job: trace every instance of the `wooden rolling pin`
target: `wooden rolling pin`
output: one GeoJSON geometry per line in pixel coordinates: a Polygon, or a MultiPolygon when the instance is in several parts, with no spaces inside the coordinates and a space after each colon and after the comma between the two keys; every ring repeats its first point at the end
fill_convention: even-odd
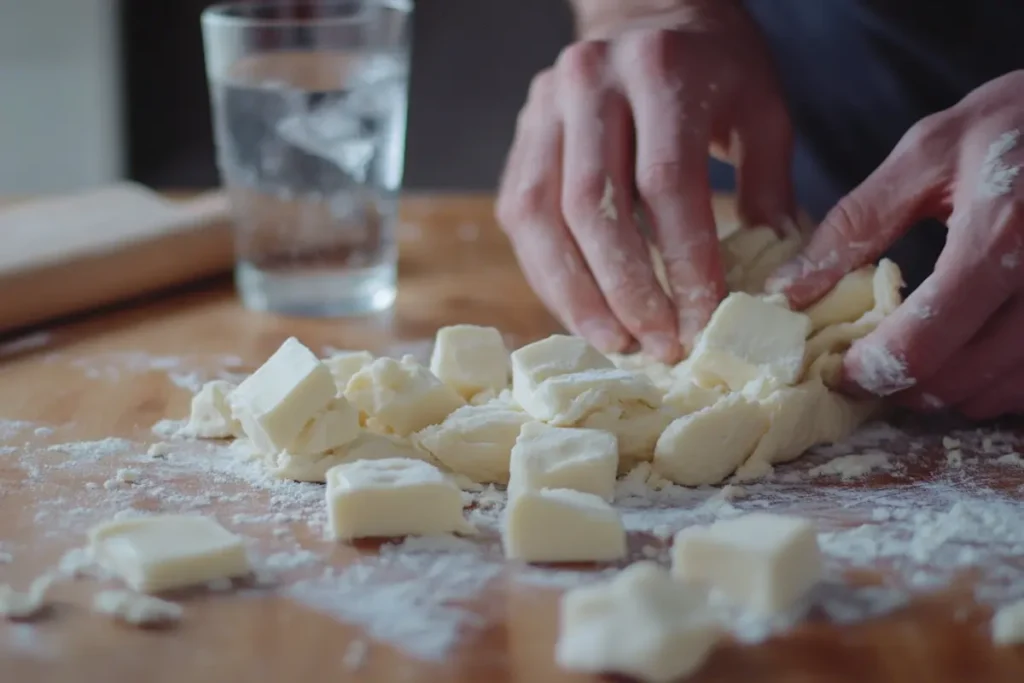
{"type": "Polygon", "coordinates": [[[0,209],[0,333],[69,314],[88,310],[230,270],[234,261],[228,199],[220,192],[201,195],[189,201],[173,202],[142,186],[130,182],[65,196],[33,200],[0,209]]]}

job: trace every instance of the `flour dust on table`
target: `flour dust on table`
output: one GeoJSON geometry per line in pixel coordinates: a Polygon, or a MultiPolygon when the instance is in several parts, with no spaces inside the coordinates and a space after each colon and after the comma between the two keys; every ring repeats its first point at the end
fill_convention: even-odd
{"type": "MultiPolygon", "coordinates": [[[[34,423],[6,423],[5,441],[26,440],[0,457],[27,472],[27,487],[46,487],[48,470],[72,470],[85,480],[76,491],[32,498],[40,546],[64,549],[92,528],[90,545],[66,553],[54,571],[60,580],[120,581],[132,590],[98,593],[93,609],[131,624],[174,624],[183,607],[144,595],[169,588],[279,595],[344,621],[416,658],[441,661],[469,631],[496,618],[478,597],[503,576],[508,590],[565,589],[556,661],[572,670],[631,674],[646,681],[670,680],[698,669],[725,633],[749,643],[789,629],[813,609],[840,624],[876,616],[903,606],[915,593],[949,584],[963,569],[974,569],[976,598],[997,605],[1024,598],[1024,568],[1012,559],[1024,553],[1021,493],[998,488],[998,471],[1020,467],[1015,435],[995,431],[949,433],[941,444],[926,431],[869,422],[879,403],[855,401],[833,391],[843,352],[899,305],[900,272],[888,261],[852,273],[818,304],[802,314],[759,292],[767,274],[794,250],[795,238],[757,229],[733,232],[722,245],[732,294],[722,302],[688,359],[672,368],[639,356],[605,356],[578,337],[555,335],[511,350],[496,329],[462,324],[440,330],[432,353],[389,357],[352,349],[320,357],[292,338],[249,376],[214,374],[196,390],[186,420],[162,419],[151,432],[162,440],[151,445],[123,439],[63,443],[34,423]],[[345,565],[329,560],[336,544],[381,537],[406,539],[345,565]],[[881,585],[847,581],[850,568],[891,566],[881,585]],[[916,482],[916,473],[937,453],[941,474],[916,482]]],[[[999,641],[1011,639],[1017,613],[1004,611],[992,627],[999,641]]],[[[352,661],[370,654],[365,640],[354,640],[352,661]]],[[[23,549],[3,546],[14,562],[23,549]]],[[[189,370],[168,362],[167,373],[189,370]]]]}

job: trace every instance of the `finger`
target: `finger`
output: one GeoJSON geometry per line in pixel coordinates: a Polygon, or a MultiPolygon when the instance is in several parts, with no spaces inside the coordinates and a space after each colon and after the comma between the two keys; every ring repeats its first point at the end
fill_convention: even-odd
{"type": "Polygon", "coordinates": [[[915,222],[925,217],[943,215],[944,191],[950,180],[955,155],[941,144],[948,140],[950,124],[943,119],[930,118],[922,121],[909,131],[880,167],[829,212],[801,254],[778,270],[768,281],[766,288],[769,292],[785,294],[795,309],[801,309],[821,298],[848,272],[874,261],[915,222]]]}
{"type": "Polygon", "coordinates": [[[1005,373],[992,385],[976,395],[960,403],[956,408],[960,413],[972,420],[982,420],[993,419],[1004,415],[1024,413],[1024,366],[1019,366],[1005,373]]]}
{"type": "Polygon", "coordinates": [[[1006,302],[954,358],[943,366],[942,371],[908,392],[901,399],[900,404],[909,408],[928,412],[953,406],[981,393],[1000,378],[1019,366],[1024,366],[1024,345],[1020,344],[1024,336],[1024,300],[1017,297],[1006,302]]]}
{"type": "Polygon", "coordinates": [[[788,115],[782,103],[775,98],[758,98],[759,108],[743,107],[737,112],[732,157],[736,160],[737,176],[737,203],[740,220],[746,225],[766,225],[777,227],[795,221],[795,207],[790,171],[793,141],[788,115]]]}
{"type": "Polygon", "coordinates": [[[605,87],[606,45],[599,43],[578,43],[564,51],[558,63],[560,109],[564,122],[562,209],[566,221],[613,313],[650,355],[666,362],[678,362],[682,351],[677,334],[675,317],[670,300],[657,281],[646,242],[635,224],[631,199],[632,177],[631,149],[632,125],[626,101],[620,94],[605,87]]]}
{"type": "Polygon", "coordinates": [[[605,352],[622,351],[631,343],[630,335],[613,316],[561,217],[560,202],[561,168],[561,125],[554,113],[553,78],[538,78],[531,89],[530,101],[520,119],[497,207],[498,219],[509,236],[516,256],[530,285],[542,300],[570,331],[585,337],[605,352]]]}
{"type": "Polygon", "coordinates": [[[844,370],[847,378],[870,394],[881,396],[889,395],[928,381],[968,342],[1009,297],[1014,287],[1013,280],[990,263],[991,256],[1005,251],[1002,242],[1015,237],[1002,228],[992,229],[992,212],[976,206],[969,216],[966,211],[951,218],[948,242],[939,259],[934,273],[895,311],[884,319],[875,331],[852,346],[844,361],[844,370]]]}
{"type": "Polygon", "coordinates": [[[633,111],[636,129],[636,185],[664,263],[666,279],[677,313],[680,337],[685,346],[691,345],[695,336],[705,325],[726,291],[720,260],[707,171],[707,154],[709,135],[706,112],[698,106],[688,110],[679,84],[669,77],[667,61],[679,58],[658,33],[653,40],[623,47],[632,51],[621,60],[625,89],[633,111]]]}

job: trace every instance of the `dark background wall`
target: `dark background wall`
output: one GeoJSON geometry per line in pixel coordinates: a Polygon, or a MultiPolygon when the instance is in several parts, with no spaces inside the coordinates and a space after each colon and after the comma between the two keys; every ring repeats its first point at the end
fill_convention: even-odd
{"type": "MultiPolygon", "coordinates": [[[[405,179],[405,187],[414,190],[491,190],[495,187],[515,123],[532,75],[552,63],[562,47],[572,39],[572,19],[566,0],[420,0],[416,2],[405,179]]],[[[126,90],[126,117],[129,139],[128,167],[130,177],[156,187],[205,187],[217,184],[198,16],[208,0],[121,0],[122,32],[126,90]]],[[[731,181],[727,170],[715,165],[712,173],[716,186],[727,187],[731,181]]]]}

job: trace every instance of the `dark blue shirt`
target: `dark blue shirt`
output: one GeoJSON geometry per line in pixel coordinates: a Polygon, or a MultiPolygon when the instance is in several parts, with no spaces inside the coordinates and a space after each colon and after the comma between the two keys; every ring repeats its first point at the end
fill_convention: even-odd
{"type": "MultiPolygon", "coordinates": [[[[769,44],[796,132],[793,173],[798,202],[817,221],[843,196],[871,174],[915,121],[955,104],[973,89],[1001,75],[1024,68],[1024,0],[747,0],[746,4],[769,44]]],[[[915,228],[888,254],[902,266],[909,285],[915,286],[930,272],[944,241],[944,227],[932,220],[915,228]]]]}

